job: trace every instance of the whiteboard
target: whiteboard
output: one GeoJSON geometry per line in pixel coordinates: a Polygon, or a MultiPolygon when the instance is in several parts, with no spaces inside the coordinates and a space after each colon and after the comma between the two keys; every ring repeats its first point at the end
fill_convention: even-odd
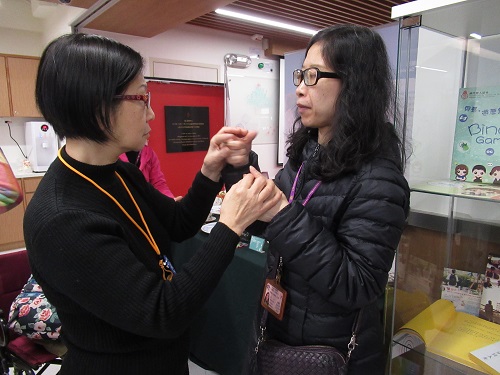
{"type": "Polygon", "coordinates": [[[244,76],[228,76],[229,98],[228,102],[229,108],[229,124],[232,126],[239,126],[251,130],[255,130],[259,133],[253,143],[262,144],[277,143],[278,137],[278,107],[279,81],[273,78],[269,78],[244,76]]]}
{"type": "Polygon", "coordinates": [[[251,63],[247,68],[239,69],[228,67],[227,72],[226,124],[232,126],[239,126],[250,130],[254,130],[258,132],[257,138],[253,141],[253,145],[266,144],[278,144],[279,86],[279,61],[265,59],[253,58],[251,63]]]}

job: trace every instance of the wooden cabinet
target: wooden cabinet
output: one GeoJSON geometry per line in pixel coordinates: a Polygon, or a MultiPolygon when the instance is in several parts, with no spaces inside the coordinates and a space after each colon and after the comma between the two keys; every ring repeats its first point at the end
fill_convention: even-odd
{"type": "MultiPolygon", "coordinates": [[[[23,232],[23,228],[22,224],[25,210],[23,202],[14,208],[0,215],[0,251],[20,248],[24,246],[23,232]]],[[[22,183],[19,179],[20,185],[22,183]]]]}
{"type": "Polygon", "coordinates": [[[42,117],[36,106],[35,93],[36,79],[39,62],[39,58],[24,56],[5,56],[0,56],[0,95],[1,99],[0,108],[0,117],[42,117]]]}
{"type": "Polygon", "coordinates": [[[25,246],[23,234],[23,220],[25,209],[32,197],[37,187],[41,180],[41,177],[35,177],[31,178],[17,179],[23,191],[23,202],[16,207],[1,215],[0,216],[0,251],[10,250],[24,247],[25,246]]]}
{"type": "Polygon", "coordinates": [[[0,117],[8,117],[11,115],[10,110],[10,104],[8,88],[7,74],[6,65],[6,58],[0,55],[0,117]]]}
{"type": "Polygon", "coordinates": [[[29,203],[41,180],[41,178],[42,177],[38,178],[34,177],[36,178],[29,178],[23,179],[23,186],[24,198],[23,202],[25,209],[29,203]]]}

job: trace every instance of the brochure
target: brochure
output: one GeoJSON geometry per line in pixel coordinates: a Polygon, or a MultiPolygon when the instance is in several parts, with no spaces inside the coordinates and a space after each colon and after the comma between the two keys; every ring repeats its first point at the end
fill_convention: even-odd
{"type": "Polygon", "coordinates": [[[435,362],[444,363],[448,366],[459,368],[466,368],[484,372],[481,366],[471,359],[469,353],[496,342],[500,340],[500,330],[497,325],[467,313],[456,311],[452,302],[444,299],[439,299],[403,326],[393,337],[392,358],[404,355],[408,352],[420,352],[420,358],[430,357],[435,362]]]}
{"type": "Polygon", "coordinates": [[[467,271],[459,270],[448,268],[444,268],[443,277],[441,288],[441,298],[453,302],[456,311],[464,312],[472,315],[479,316],[482,291],[482,287],[484,279],[484,275],[467,271]]]}
{"type": "Polygon", "coordinates": [[[482,367],[486,370],[488,374],[496,375],[500,375],[500,340],[498,342],[476,350],[471,352],[470,355],[471,359],[482,367]]]}
{"type": "Polygon", "coordinates": [[[453,148],[451,171],[450,176],[452,180],[482,183],[488,183],[500,185],[500,164],[499,160],[500,146],[500,86],[498,87],[477,87],[461,88],[459,92],[456,123],[453,148]]]}
{"type": "MultiPolygon", "coordinates": [[[[479,316],[488,321],[495,323],[500,324],[500,254],[489,254],[488,257],[485,273],[485,279],[483,283],[483,290],[481,299],[479,316]]],[[[500,326],[496,328],[500,330],[500,326]]]]}

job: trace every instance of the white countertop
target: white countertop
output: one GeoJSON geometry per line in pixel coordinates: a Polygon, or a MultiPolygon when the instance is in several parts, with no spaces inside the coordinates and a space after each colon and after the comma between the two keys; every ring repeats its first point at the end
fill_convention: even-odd
{"type": "Polygon", "coordinates": [[[35,172],[19,171],[15,171],[14,169],[14,176],[17,178],[26,178],[39,177],[43,177],[45,173],[46,172],[35,172]]]}

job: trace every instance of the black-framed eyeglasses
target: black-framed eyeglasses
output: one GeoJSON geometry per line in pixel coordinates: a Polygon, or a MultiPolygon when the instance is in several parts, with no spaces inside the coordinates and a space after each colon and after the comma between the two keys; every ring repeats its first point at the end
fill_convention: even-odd
{"type": "Polygon", "coordinates": [[[148,92],[146,94],[142,95],[139,94],[135,95],[115,95],[114,97],[115,99],[124,100],[143,101],[145,105],[146,108],[151,108],[150,102],[151,98],[151,94],[152,93],[148,92]]]}
{"type": "Polygon", "coordinates": [[[297,69],[293,71],[293,83],[295,86],[299,86],[303,80],[306,86],[315,86],[320,78],[334,78],[339,79],[342,77],[338,74],[333,72],[321,72],[317,67],[312,67],[307,69],[301,70],[302,69],[297,69]]]}

